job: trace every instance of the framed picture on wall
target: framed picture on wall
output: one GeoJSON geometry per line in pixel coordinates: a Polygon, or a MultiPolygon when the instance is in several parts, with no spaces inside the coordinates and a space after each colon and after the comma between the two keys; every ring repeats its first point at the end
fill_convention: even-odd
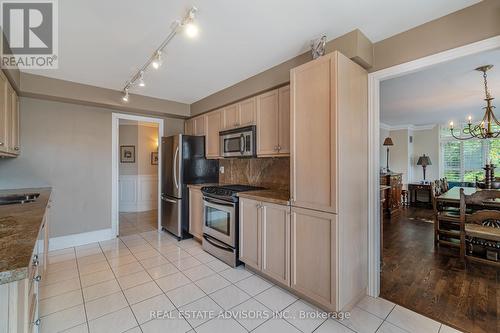
{"type": "Polygon", "coordinates": [[[135,163],[135,146],[131,145],[122,145],[124,146],[120,146],[120,162],[123,163],[135,163]]]}
{"type": "Polygon", "coordinates": [[[158,165],[158,152],[151,152],[151,164],[154,165],[158,165]]]}

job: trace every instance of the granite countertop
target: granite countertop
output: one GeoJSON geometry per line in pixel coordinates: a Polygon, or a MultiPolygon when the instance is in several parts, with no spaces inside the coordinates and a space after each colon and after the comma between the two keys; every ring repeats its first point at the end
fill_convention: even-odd
{"type": "Polygon", "coordinates": [[[217,186],[222,185],[224,184],[214,183],[201,183],[199,184],[188,184],[187,187],[190,188],[196,189],[200,189],[205,186],[217,186]]]}
{"type": "Polygon", "coordinates": [[[290,205],[290,196],[289,191],[277,190],[255,190],[257,191],[238,192],[238,197],[251,199],[261,201],[278,204],[285,205],[290,205]]]}
{"type": "Polygon", "coordinates": [[[41,193],[35,202],[20,204],[4,205],[0,206],[0,284],[3,284],[27,278],[28,274],[28,268],[31,264],[33,251],[36,245],[41,225],[51,193],[51,188],[24,188],[26,189],[6,190],[0,190],[0,196],[15,194],[32,193],[41,193]]]}

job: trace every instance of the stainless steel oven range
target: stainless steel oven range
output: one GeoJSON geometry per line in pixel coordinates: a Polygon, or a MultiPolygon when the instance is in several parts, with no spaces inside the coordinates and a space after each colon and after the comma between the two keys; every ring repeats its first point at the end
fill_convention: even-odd
{"type": "Polygon", "coordinates": [[[207,186],[201,188],[204,198],[204,220],[202,246],[204,250],[215,256],[232,267],[236,267],[240,263],[238,259],[239,215],[239,209],[237,193],[240,192],[260,189],[262,188],[244,185],[222,185],[220,186],[207,186]]]}

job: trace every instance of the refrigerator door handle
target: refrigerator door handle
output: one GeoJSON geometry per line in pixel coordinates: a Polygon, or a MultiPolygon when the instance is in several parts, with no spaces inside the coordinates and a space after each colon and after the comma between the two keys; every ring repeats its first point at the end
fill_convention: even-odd
{"type": "Polygon", "coordinates": [[[179,150],[179,148],[177,145],[176,150],[174,156],[174,166],[173,170],[174,176],[174,182],[177,189],[179,188],[179,186],[177,176],[178,171],[177,168],[177,162],[179,150]]]}
{"type": "Polygon", "coordinates": [[[163,194],[161,197],[162,200],[170,203],[175,203],[173,204],[178,203],[174,200],[166,198],[163,194]]]}

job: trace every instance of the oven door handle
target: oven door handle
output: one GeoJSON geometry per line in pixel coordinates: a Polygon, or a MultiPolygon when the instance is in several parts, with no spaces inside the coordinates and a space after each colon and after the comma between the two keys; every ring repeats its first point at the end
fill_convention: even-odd
{"type": "Polygon", "coordinates": [[[233,252],[233,248],[223,243],[222,243],[214,238],[204,234],[203,237],[207,242],[219,249],[229,252],[233,252]]]}
{"type": "Polygon", "coordinates": [[[214,204],[219,205],[230,207],[234,207],[235,206],[231,203],[226,202],[221,200],[214,199],[212,198],[204,197],[204,201],[214,204]]]}

